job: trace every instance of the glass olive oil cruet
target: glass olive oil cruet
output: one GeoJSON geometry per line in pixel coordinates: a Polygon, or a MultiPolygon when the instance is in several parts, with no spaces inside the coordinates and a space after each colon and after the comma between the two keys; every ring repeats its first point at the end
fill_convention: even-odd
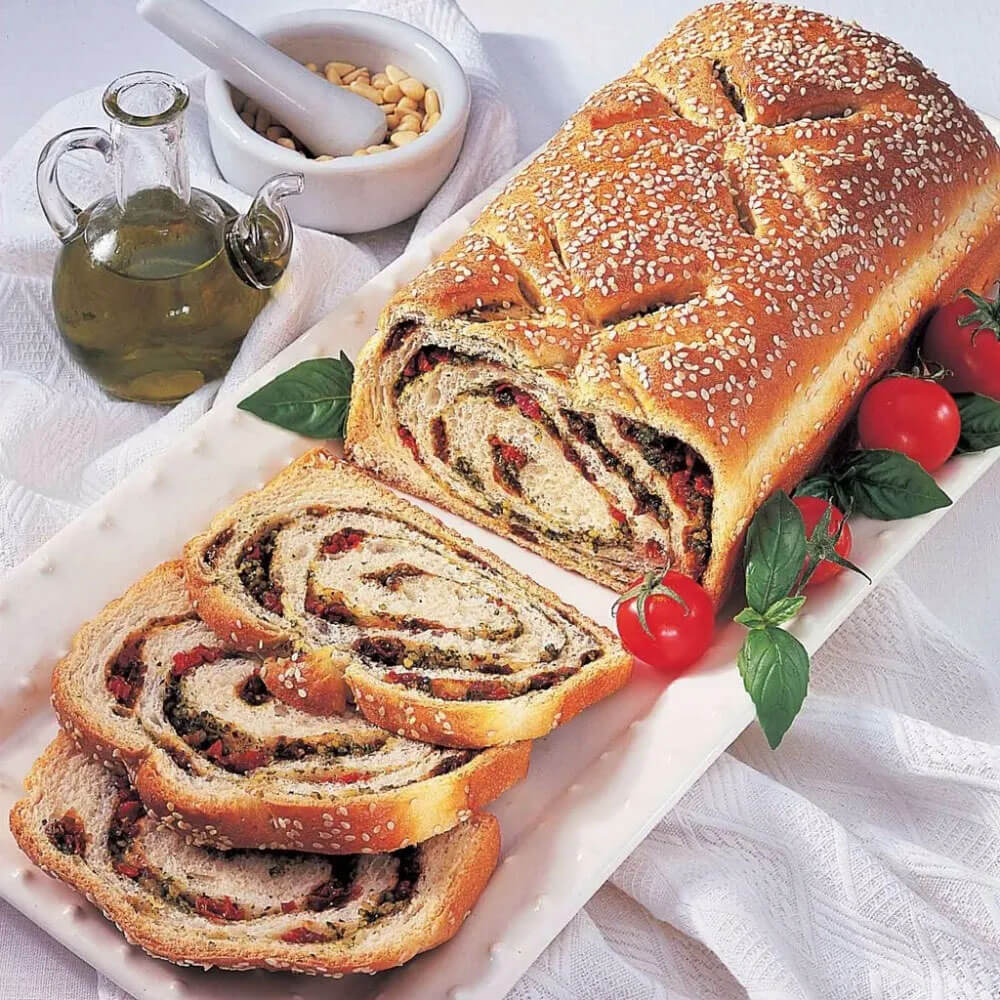
{"type": "Polygon", "coordinates": [[[52,291],[57,324],[72,353],[109,393],[124,399],[161,403],[175,402],[228,370],[252,322],[290,261],[293,228],[281,199],[302,191],[302,174],[278,174],[262,186],[246,213],[240,217],[230,205],[190,184],[184,137],[184,114],[189,98],[186,86],[164,73],[140,72],[117,78],[104,93],[103,106],[111,120],[110,133],[100,128],[78,128],[57,136],[42,150],[37,169],[38,194],[46,218],[63,243],[54,272],[52,291]],[[65,197],[57,179],[57,164],[64,152],[96,149],[113,168],[114,192],[82,210],[65,197]]]}

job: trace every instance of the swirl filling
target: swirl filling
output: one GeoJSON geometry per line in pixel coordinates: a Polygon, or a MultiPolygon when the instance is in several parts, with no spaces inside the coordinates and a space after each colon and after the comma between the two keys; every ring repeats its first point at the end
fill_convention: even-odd
{"type": "Polygon", "coordinates": [[[623,415],[581,410],[560,395],[552,383],[513,370],[496,361],[420,340],[424,329],[411,321],[399,327],[406,335],[389,336],[382,364],[399,372],[392,382],[391,398],[399,439],[440,488],[529,545],[569,550],[574,560],[602,566],[605,574],[624,583],[637,572],[669,565],[700,580],[711,556],[711,521],[714,492],[712,472],[700,455],[683,441],[623,415]]]}
{"type": "MultiPolygon", "coordinates": [[[[297,512],[234,533],[213,557],[215,566],[264,620],[280,622],[283,635],[296,637],[308,649],[340,650],[355,665],[392,684],[428,693],[448,701],[505,700],[558,686],[601,655],[603,642],[598,632],[571,621],[559,607],[547,607],[516,590],[492,565],[388,512],[358,505],[339,509],[312,504],[297,512]],[[266,553],[267,559],[256,563],[251,576],[246,573],[247,553],[266,553]],[[280,593],[280,606],[270,598],[280,593]]],[[[268,674],[267,686],[278,697],[295,704],[301,672],[292,653],[280,674],[268,674]]],[[[523,456],[504,444],[497,446],[509,490],[513,490],[523,456]]]]}

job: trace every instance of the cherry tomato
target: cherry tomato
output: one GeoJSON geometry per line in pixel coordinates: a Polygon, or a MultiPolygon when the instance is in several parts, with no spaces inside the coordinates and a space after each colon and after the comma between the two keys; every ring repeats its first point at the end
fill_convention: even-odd
{"type": "Polygon", "coordinates": [[[678,572],[669,570],[665,572],[654,571],[635,581],[614,606],[617,628],[625,648],[636,657],[664,672],[677,673],[697,661],[711,644],[714,631],[715,607],[705,590],[693,579],[678,572]],[[643,626],[640,614],[641,606],[648,632],[643,626]]]}
{"type": "MultiPolygon", "coordinates": [[[[793,502],[798,508],[803,518],[807,538],[811,537],[813,532],[827,509],[831,509],[828,535],[834,537],[844,519],[842,512],[826,500],[816,497],[803,496],[794,498],[793,502]]],[[[840,573],[843,567],[825,558],[819,564],[810,577],[807,585],[821,583],[840,573]]],[[[835,552],[844,559],[848,559],[852,546],[852,537],[849,525],[845,522],[834,548],[835,552]]]]}
{"type": "Polygon", "coordinates": [[[981,299],[977,302],[964,293],[952,302],[938,309],[930,319],[923,342],[923,354],[927,360],[935,362],[951,372],[944,380],[944,385],[952,392],[977,392],[1000,400],[1000,302],[981,299]],[[974,320],[963,326],[958,322],[964,318],[974,320]]]}
{"type": "Polygon", "coordinates": [[[953,398],[940,383],[927,379],[908,376],[891,376],[880,381],[870,388],[862,400],[858,414],[858,431],[862,446],[867,449],[888,449],[900,452],[917,462],[928,472],[936,470],[952,455],[959,440],[961,425],[960,414],[953,398]]]}

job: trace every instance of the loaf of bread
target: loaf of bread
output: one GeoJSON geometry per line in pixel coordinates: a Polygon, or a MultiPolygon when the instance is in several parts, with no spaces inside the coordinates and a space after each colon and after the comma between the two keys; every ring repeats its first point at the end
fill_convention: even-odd
{"type": "Polygon", "coordinates": [[[521,778],[527,770],[531,744],[523,742],[481,750],[452,750],[402,737],[370,724],[354,707],[330,716],[308,714],[273,698],[265,683],[270,662],[220,640],[197,616],[188,597],[180,563],[166,563],[147,575],[82,629],[53,673],[53,704],[61,725],[84,751],[107,764],[123,764],[146,808],[190,841],[222,847],[283,848],[341,854],[393,851],[424,840],[459,823],[521,778]]]}
{"type": "Polygon", "coordinates": [[[981,290],[1000,273],[1000,150],[981,120],[914,57],[889,40],[825,15],[764,3],[716,3],[689,16],[631,72],[596,93],[489,206],[466,234],[391,300],[358,363],[347,435],[348,456],[385,480],[502,534],[609,586],[620,587],[641,571],[670,564],[721,597],[733,575],[746,525],[761,502],[777,488],[791,488],[823,455],[866,387],[892,364],[928,312],[967,285],[981,290]]]}
{"type": "Polygon", "coordinates": [[[238,500],[185,548],[185,574],[200,617],[235,648],[271,655],[276,663],[261,675],[272,695],[308,712],[331,712],[344,702],[345,683],[368,720],[399,735],[452,747],[482,747],[540,737],[596,700],[616,691],[628,678],[632,662],[615,637],[549,593],[358,470],[319,449],[294,462],[265,487],[238,500]]]}
{"type": "Polygon", "coordinates": [[[475,813],[468,821],[424,843],[391,853],[331,856],[295,851],[219,851],[190,845],[176,830],[158,823],[146,810],[126,777],[75,749],[69,737],[62,733],[34,766],[26,781],[26,793],[11,812],[11,827],[18,844],[35,863],[84,894],[121,928],[129,940],[153,955],[181,964],[244,970],[258,968],[339,976],[351,972],[371,972],[400,964],[452,937],[486,884],[496,864],[500,845],[498,823],[488,814],[475,813]]]}

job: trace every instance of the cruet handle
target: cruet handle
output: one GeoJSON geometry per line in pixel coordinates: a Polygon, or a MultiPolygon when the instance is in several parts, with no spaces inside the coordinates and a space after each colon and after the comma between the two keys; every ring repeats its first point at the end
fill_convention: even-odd
{"type": "Polygon", "coordinates": [[[94,150],[100,153],[106,162],[111,163],[113,155],[113,142],[109,133],[102,129],[94,127],[69,130],[55,137],[47,143],[40,155],[36,171],[36,183],[39,200],[47,221],[63,243],[67,243],[77,236],[81,228],[79,218],[82,210],[71,201],[62,190],[58,177],[58,162],[64,153],[79,149],[94,150]]]}

